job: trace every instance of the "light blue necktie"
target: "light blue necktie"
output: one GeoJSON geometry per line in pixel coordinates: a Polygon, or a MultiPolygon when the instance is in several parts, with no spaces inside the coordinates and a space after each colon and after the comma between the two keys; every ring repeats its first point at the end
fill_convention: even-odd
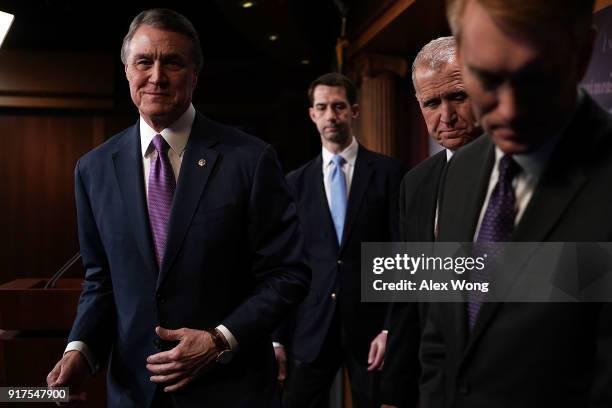
{"type": "Polygon", "coordinates": [[[330,174],[331,204],[331,213],[339,245],[342,240],[343,229],[345,220],[347,203],[347,196],[345,175],[342,169],[345,159],[339,155],[334,155],[331,160],[333,167],[330,174]]]}

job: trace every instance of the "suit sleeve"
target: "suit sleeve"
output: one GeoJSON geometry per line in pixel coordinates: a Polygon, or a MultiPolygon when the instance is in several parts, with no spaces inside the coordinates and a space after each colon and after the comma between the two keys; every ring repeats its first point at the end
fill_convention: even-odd
{"type": "Polygon", "coordinates": [[[416,303],[390,303],[389,310],[390,327],[387,342],[387,347],[381,385],[381,403],[403,407],[416,407],[419,393],[418,386],[420,373],[419,356],[420,331],[419,324],[418,307],[416,303]]]}
{"type": "Polygon", "coordinates": [[[109,266],[94,217],[87,188],[84,182],[81,162],[78,161],[75,172],[75,187],[78,231],[80,250],[85,270],[85,275],[83,287],[78,306],[76,318],[69,336],[69,341],[82,341],[88,346],[97,361],[103,364],[107,360],[115,334],[116,310],[113,295],[109,266]]]}
{"type": "Polygon", "coordinates": [[[304,298],[310,285],[311,273],[304,260],[302,232],[298,220],[295,204],[290,194],[285,178],[272,148],[267,146],[259,158],[254,174],[250,199],[247,232],[253,256],[252,271],[256,285],[251,295],[230,315],[222,322],[234,335],[241,347],[246,347],[264,334],[269,335],[287,315],[292,308],[304,298]]]}
{"type": "Polygon", "coordinates": [[[445,342],[442,334],[436,324],[435,320],[432,316],[432,313],[428,313],[425,320],[421,342],[420,356],[422,372],[420,380],[420,404],[425,407],[430,406],[442,406],[444,399],[444,374],[445,370],[444,365],[446,354],[445,342]]]}

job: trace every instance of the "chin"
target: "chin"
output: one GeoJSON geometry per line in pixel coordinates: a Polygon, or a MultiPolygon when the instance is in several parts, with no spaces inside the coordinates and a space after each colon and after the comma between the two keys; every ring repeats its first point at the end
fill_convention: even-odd
{"type": "Polygon", "coordinates": [[[493,142],[506,154],[512,154],[510,155],[518,154],[522,154],[529,153],[537,149],[529,143],[524,141],[513,140],[501,139],[500,138],[496,139],[494,137],[493,142]]]}

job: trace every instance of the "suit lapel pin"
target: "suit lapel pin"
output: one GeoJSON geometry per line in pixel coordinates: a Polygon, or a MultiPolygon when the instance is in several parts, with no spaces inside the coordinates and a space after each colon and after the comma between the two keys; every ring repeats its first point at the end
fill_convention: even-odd
{"type": "Polygon", "coordinates": [[[198,166],[202,167],[206,166],[207,162],[205,159],[200,159],[198,162],[198,166]]]}

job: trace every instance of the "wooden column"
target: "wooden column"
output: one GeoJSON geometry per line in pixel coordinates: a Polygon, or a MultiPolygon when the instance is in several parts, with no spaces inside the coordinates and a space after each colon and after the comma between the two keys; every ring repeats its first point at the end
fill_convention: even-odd
{"type": "Polygon", "coordinates": [[[360,94],[359,103],[361,110],[358,126],[358,136],[362,144],[368,149],[391,156],[398,157],[398,139],[401,129],[398,101],[398,79],[405,76],[408,71],[408,62],[402,58],[384,55],[377,55],[369,54],[361,57],[356,60],[355,72],[353,76],[357,76],[357,82],[360,88],[360,94]]]}

